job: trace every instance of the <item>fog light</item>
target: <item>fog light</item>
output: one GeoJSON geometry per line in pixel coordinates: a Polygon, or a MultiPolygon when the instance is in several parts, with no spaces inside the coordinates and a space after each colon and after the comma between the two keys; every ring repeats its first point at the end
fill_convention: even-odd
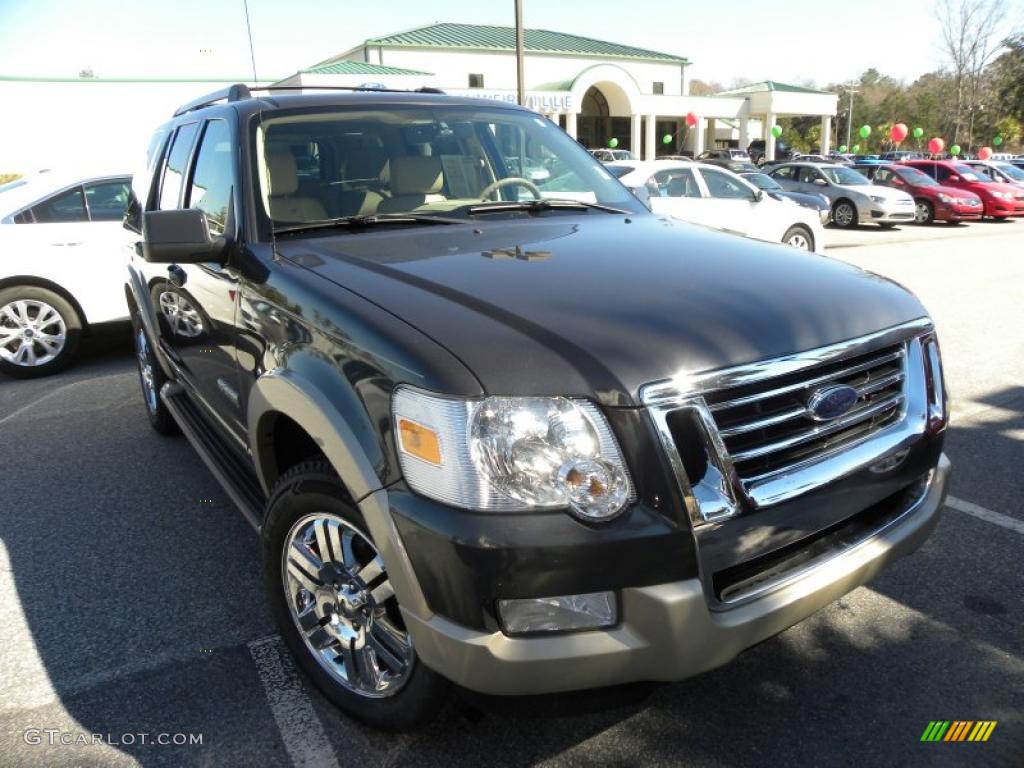
{"type": "Polygon", "coordinates": [[[557,632],[593,629],[611,626],[618,622],[614,592],[608,591],[584,594],[526,599],[498,600],[498,609],[504,632],[509,635],[539,632],[557,632]]]}

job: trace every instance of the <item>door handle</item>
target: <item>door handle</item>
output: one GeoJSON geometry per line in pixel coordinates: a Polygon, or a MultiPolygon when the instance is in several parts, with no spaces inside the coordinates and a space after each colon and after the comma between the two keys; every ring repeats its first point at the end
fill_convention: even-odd
{"type": "Polygon", "coordinates": [[[169,281],[175,286],[180,288],[183,287],[187,279],[187,272],[175,263],[167,267],[169,281]]]}

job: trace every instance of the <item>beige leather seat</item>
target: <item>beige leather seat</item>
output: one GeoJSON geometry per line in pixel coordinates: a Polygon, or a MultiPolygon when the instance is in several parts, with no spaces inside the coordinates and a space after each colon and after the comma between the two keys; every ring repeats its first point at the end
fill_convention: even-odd
{"type": "Polygon", "coordinates": [[[271,215],[276,222],[305,222],[326,219],[327,215],[322,203],[315,198],[295,195],[299,185],[295,157],[290,153],[272,153],[267,155],[267,162],[270,181],[270,192],[269,199],[271,215]]]}
{"type": "Polygon", "coordinates": [[[341,171],[344,185],[337,194],[337,207],[341,215],[371,215],[377,212],[380,204],[385,198],[379,191],[387,163],[387,157],[382,149],[370,147],[353,151],[341,171]]]}
{"type": "Polygon", "coordinates": [[[440,193],[443,187],[443,168],[439,158],[432,156],[399,156],[390,159],[390,186],[392,197],[383,200],[377,209],[382,213],[409,212],[427,203],[446,199],[440,193]]]}

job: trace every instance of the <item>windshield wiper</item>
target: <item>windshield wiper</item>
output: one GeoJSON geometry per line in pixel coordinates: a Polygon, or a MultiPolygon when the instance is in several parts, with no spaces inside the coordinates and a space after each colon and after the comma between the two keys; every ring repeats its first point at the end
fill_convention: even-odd
{"type": "Polygon", "coordinates": [[[465,220],[423,214],[401,213],[388,213],[390,214],[357,215],[311,221],[300,224],[276,228],[273,231],[275,235],[281,235],[335,228],[347,228],[351,230],[361,230],[383,225],[438,225],[465,224],[465,220]]]}
{"type": "Polygon", "coordinates": [[[466,211],[470,215],[516,211],[524,211],[528,213],[537,213],[549,210],[588,210],[593,209],[615,214],[628,214],[628,211],[601,204],[581,201],[567,200],[538,199],[529,201],[497,201],[470,206],[466,211]]]}

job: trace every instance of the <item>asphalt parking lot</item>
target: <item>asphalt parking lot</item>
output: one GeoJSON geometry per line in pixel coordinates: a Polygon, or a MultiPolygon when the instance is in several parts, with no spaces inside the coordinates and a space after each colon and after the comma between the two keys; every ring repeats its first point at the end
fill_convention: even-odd
{"type": "Polygon", "coordinates": [[[402,736],[377,734],[347,721],[299,676],[280,645],[258,582],[257,539],[183,438],[160,438],[146,423],[126,334],[93,342],[84,361],[63,376],[31,382],[0,381],[0,765],[167,766],[699,766],[830,765],[1024,766],[1024,503],[1021,499],[1024,436],[1024,221],[952,227],[829,230],[830,255],[894,278],[917,292],[935,316],[954,409],[946,446],[954,465],[953,495],[937,530],[922,550],[800,625],[748,651],[726,667],[674,685],[607,690],[585,695],[506,700],[455,700],[427,730],[402,736]],[[924,728],[933,720],[995,720],[997,725],[986,743],[921,743],[924,728]],[[105,744],[70,744],[80,733],[103,735],[105,744]],[[201,737],[202,744],[144,744],[151,741],[201,737]]]}

